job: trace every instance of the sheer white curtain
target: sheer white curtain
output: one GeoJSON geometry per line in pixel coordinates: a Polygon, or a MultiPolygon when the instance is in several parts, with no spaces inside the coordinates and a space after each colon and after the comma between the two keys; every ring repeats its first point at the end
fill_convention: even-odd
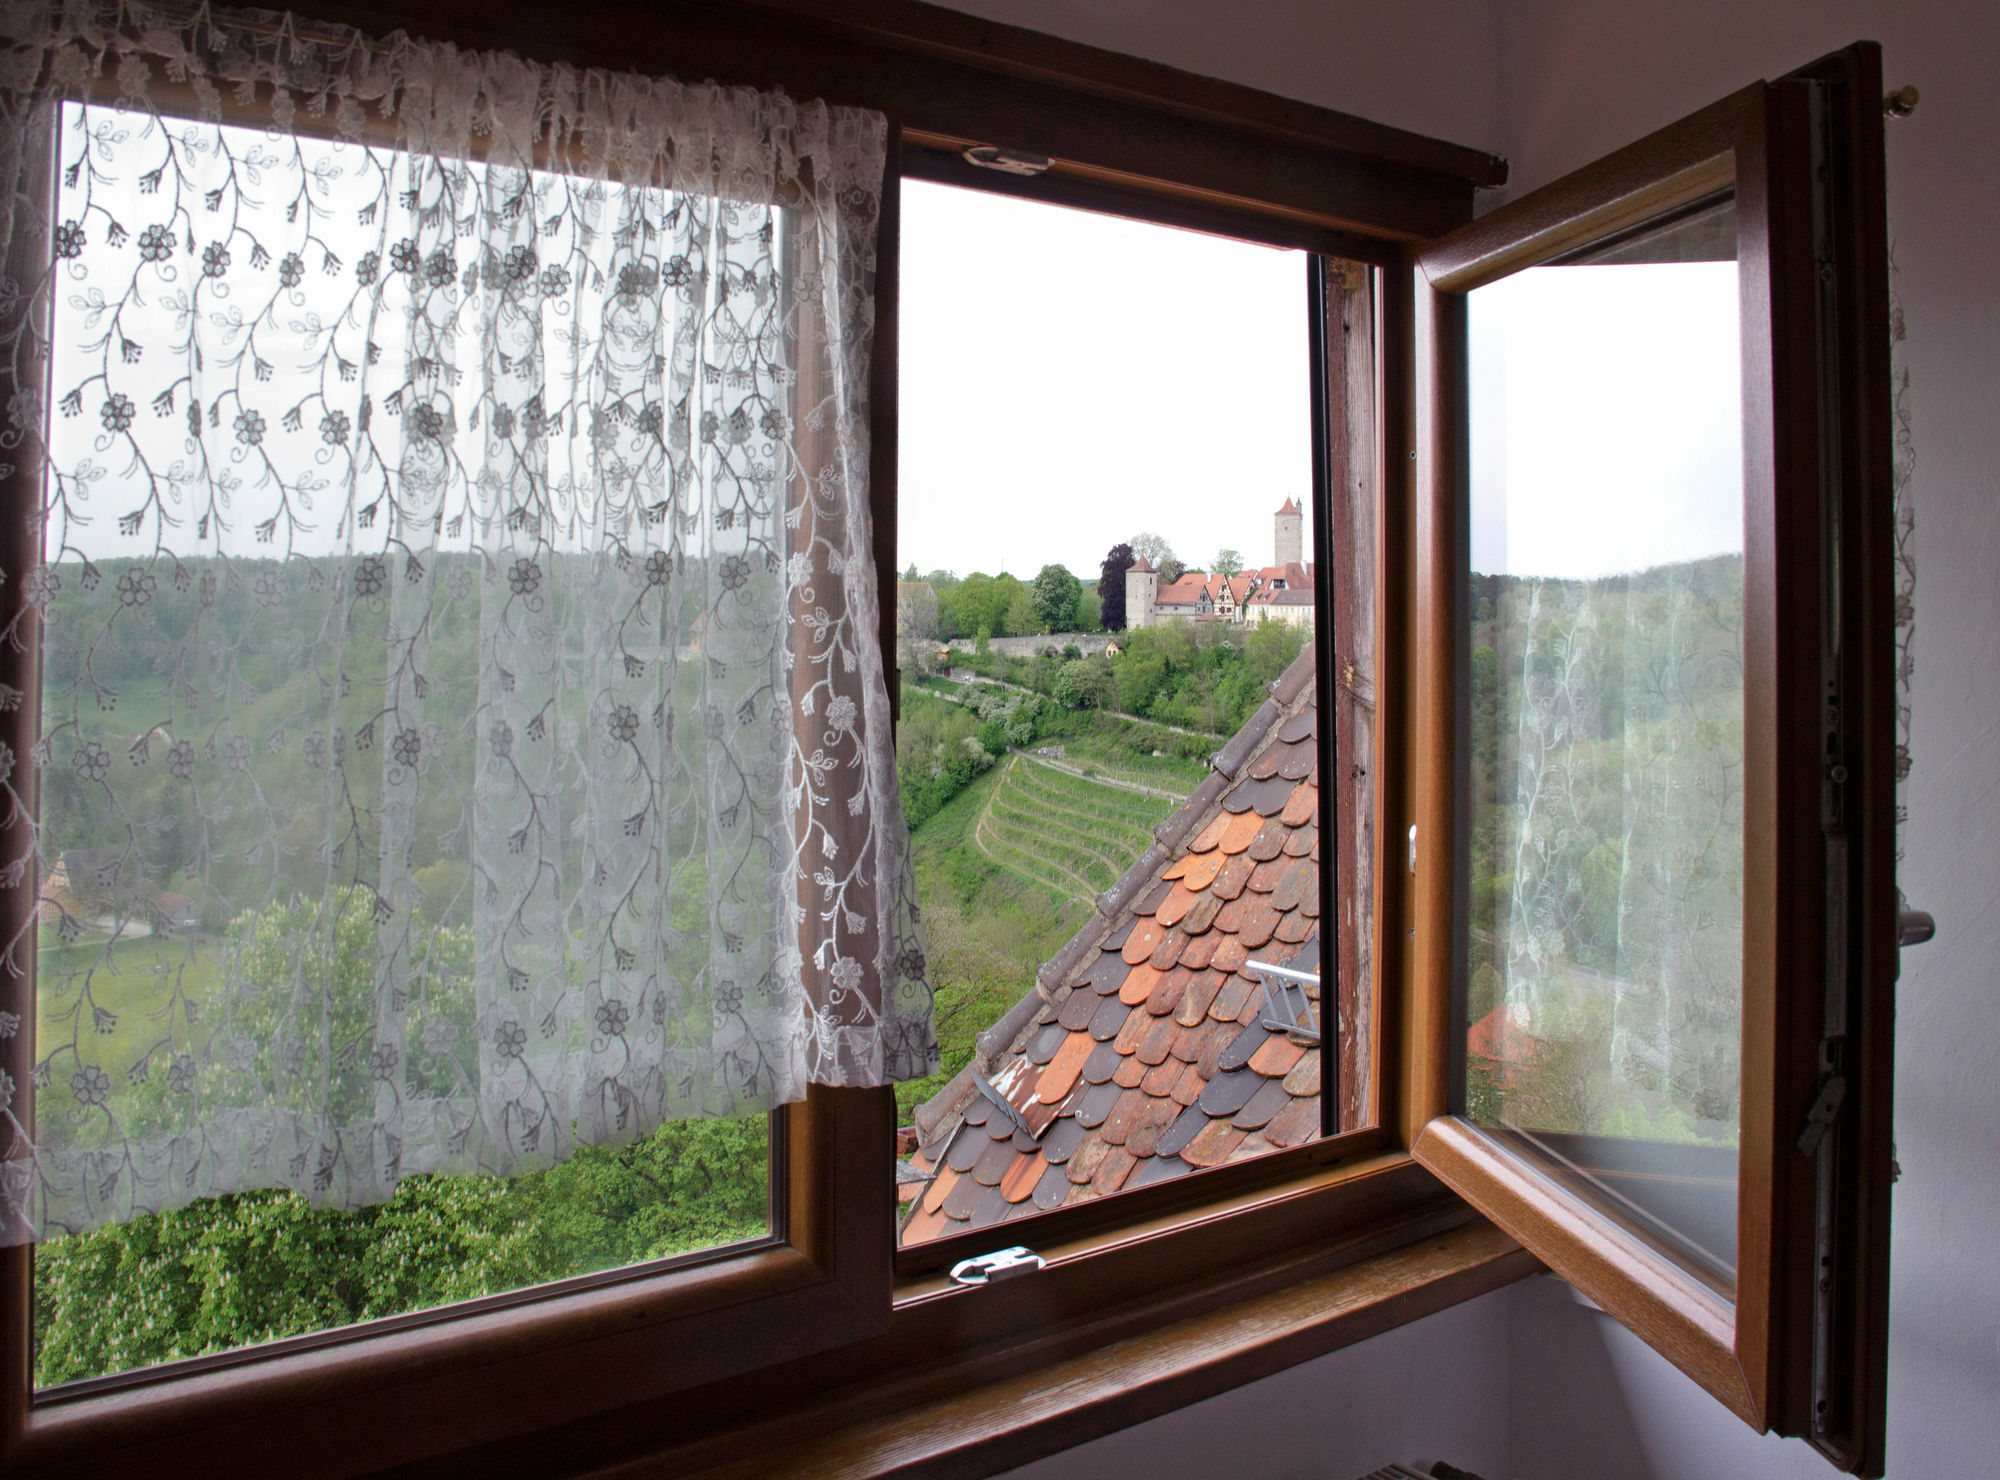
{"type": "Polygon", "coordinates": [[[0,1031],[32,1043],[26,1084],[6,1076],[0,1243],[79,1229],[227,1191],[286,1186],[339,1206],[372,1203],[419,1171],[514,1173],[684,1117],[743,1113],[802,1097],[808,1083],[872,1085],[931,1072],[937,1055],[895,774],[868,514],[867,384],[886,127],[880,116],[764,94],[568,68],[216,11],[194,19],[111,0],[6,5],[0,100],[9,261],[40,260],[3,295],[8,463],[41,503],[41,565],[3,573],[18,602],[0,702],[30,723],[0,762],[15,808],[40,795],[32,851],[0,862],[0,884],[38,894],[5,958],[16,986],[34,966],[37,993],[0,1031]]]}

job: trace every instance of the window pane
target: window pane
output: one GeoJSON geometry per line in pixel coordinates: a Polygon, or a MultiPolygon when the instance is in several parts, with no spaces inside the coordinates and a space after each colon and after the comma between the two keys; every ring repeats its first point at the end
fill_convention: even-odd
{"type": "MultiPolygon", "coordinates": [[[[35,1004],[38,1165],[75,1194],[41,1204],[50,1236],[35,1258],[37,1377],[44,1385],[309,1332],[756,1238],[770,1231],[764,1114],[695,1122],[684,1073],[729,1027],[676,1016],[675,995],[703,978],[726,920],[717,831],[704,831],[698,781],[664,771],[660,736],[681,732],[676,757],[697,755],[705,716],[749,693],[724,612],[711,622],[698,573],[706,561],[749,571],[742,515],[667,484],[653,329],[681,309],[689,240],[719,257],[741,246],[764,306],[786,242],[777,211],[255,130],[73,105],[61,131],[43,568],[32,579],[42,616],[40,882],[35,1004]],[[458,240],[451,201],[473,219],[502,199],[531,240],[508,251],[458,240]],[[506,486],[515,450],[563,517],[471,498],[506,486]],[[651,795],[654,816],[612,817],[617,853],[582,823],[634,789],[651,795]],[[613,603],[622,665],[611,663],[597,592],[613,603]],[[538,316],[491,307],[539,293],[562,308],[538,316]],[[517,375],[489,377],[488,329],[517,375]],[[434,1172],[547,1167],[510,1180],[434,1172]]],[[[747,388],[790,382],[765,360],[719,388],[748,427],[747,388]]]]}
{"type": "Polygon", "coordinates": [[[1725,201],[1577,260],[1527,270],[1470,294],[1470,954],[1467,985],[1466,1108],[1474,1120],[1508,1130],[1623,1217],[1720,1282],[1733,1278],[1740,1076],[1743,693],[1743,511],[1738,296],[1733,206],[1725,201]]]}
{"type": "Polygon", "coordinates": [[[903,1088],[903,1244],[914,1245],[1307,1143],[1320,1134],[1323,1072],[1337,1029],[1320,986],[1319,709],[1309,645],[1322,601],[1313,544],[1307,255],[964,190],[908,182],[903,191],[899,541],[900,776],[913,837],[945,1058],[937,1078],[903,1088]],[[1198,794],[1218,752],[1230,754],[1229,787],[1198,794]],[[1260,715],[1272,683],[1290,674],[1281,713],[1260,715]]]}

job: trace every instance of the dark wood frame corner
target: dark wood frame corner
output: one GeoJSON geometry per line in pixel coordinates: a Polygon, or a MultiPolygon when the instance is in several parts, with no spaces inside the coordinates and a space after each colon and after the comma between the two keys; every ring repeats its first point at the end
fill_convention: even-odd
{"type": "Polygon", "coordinates": [[[1416,911],[1416,1009],[1426,1021],[1411,1091],[1415,1158],[1758,1429],[1808,1437],[1845,1468],[1879,1474],[1886,1261],[1887,1127],[1893,890],[1893,776],[1889,644],[1886,336],[1887,312],[1882,220],[1879,51],[1866,42],[1775,83],[1757,83],[1419,250],[1416,263],[1419,646],[1416,817],[1423,838],[1416,911]],[[1745,481],[1745,669],[1743,1051],[1737,1278],[1732,1301],[1455,1111],[1463,1020],[1447,1035],[1466,949],[1458,872],[1463,851],[1463,594],[1467,489],[1466,293],[1654,221],[1726,191],[1736,195],[1741,290],[1745,481]],[[1825,645],[1823,544],[1840,528],[1842,568],[1863,572],[1843,594],[1841,638],[1852,721],[1845,739],[1855,907],[1847,929],[1858,962],[1842,1062],[1870,1099],[1839,1122],[1846,1151],[1833,1192],[1842,1239],[1839,1290],[1815,1317],[1817,1163],[1792,1148],[1822,1078],[1821,1032],[1830,929],[1821,785],[1827,772],[1820,667],[1801,658],[1825,645]],[[1840,332],[1832,335],[1820,296],[1827,229],[1815,241],[1814,171],[1834,159],[1840,332]],[[1813,141],[1820,107],[1845,131],[1813,141]],[[1815,1350],[1838,1374],[1814,1388],[1815,1350]],[[1808,79],[1834,83],[1813,100],[1808,79]]]}

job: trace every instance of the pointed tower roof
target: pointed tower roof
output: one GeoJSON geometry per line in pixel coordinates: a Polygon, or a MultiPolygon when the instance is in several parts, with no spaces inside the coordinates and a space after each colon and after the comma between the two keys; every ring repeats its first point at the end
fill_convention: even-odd
{"type": "Polygon", "coordinates": [[[1142,555],[1135,555],[1133,563],[1127,570],[1152,573],[1154,569],[1142,555]]]}
{"type": "Polygon", "coordinates": [[[1284,504],[1277,513],[1281,515],[1298,514],[1302,511],[1292,498],[1288,496],[1284,504]]]}

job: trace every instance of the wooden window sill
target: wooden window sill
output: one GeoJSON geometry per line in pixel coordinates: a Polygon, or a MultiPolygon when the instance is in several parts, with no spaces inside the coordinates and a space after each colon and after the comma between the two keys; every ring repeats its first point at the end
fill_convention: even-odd
{"type": "MultiPolygon", "coordinates": [[[[940,1354],[927,1371],[868,1381],[822,1403],[688,1446],[660,1451],[593,1472],[593,1480],[695,1475],[704,1480],[743,1480],[780,1474],[839,1480],[867,1477],[990,1475],[1185,1406],[1498,1288],[1543,1267],[1504,1232],[1467,1211],[1451,1226],[1323,1273],[1136,1334],[1039,1361],[1037,1349],[1059,1340],[1073,1348],[1074,1331],[992,1353],[940,1354]],[[964,1374],[965,1386],[934,1397],[954,1369],[964,1374]]],[[[1129,1331],[1130,1311],[1117,1323],[1129,1331]]]]}

